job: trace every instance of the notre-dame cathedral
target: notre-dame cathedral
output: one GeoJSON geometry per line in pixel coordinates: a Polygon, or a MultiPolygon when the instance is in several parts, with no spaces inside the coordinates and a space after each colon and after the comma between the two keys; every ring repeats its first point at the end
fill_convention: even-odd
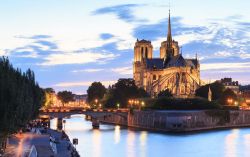
{"type": "Polygon", "coordinates": [[[184,59],[180,52],[180,48],[177,41],[172,39],[170,14],[169,12],[168,29],[167,40],[161,43],[160,52],[160,58],[153,58],[153,47],[151,41],[143,40],[137,40],[134,47],[133,77],[137,86],[143,88],[153,97],[157,95],[162,90],[169,89],[175,97],[187,97],[191,96],[195,94],[195,90],[201,85],[200,76],[200,66],[198,58],[192,59],[184,59]]]}

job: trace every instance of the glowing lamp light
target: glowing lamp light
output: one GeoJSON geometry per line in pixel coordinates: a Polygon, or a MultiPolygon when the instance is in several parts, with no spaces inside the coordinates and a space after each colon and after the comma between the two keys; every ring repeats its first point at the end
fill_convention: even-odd
{"type": "Polygon", "coordinates": [[[250,99],[246,99],[246,103],[250,103],[250,99]]]}
{"type": "Polygon", "coordinates": [[[235,100],[234,105],[237,106],[238,104],[237,100],[236,102],[235,100]]]}
{"type": "Polygon", "coordinates": [[[98,99],[95,99],[95,103],[99,102],[98,101],[98,99]]]}
{"type": "Polygon", "coordinates": [[[233,103],[233,99],[229,98],[228,97],[227,101],[230,105],[231,104],[233,103]]]}

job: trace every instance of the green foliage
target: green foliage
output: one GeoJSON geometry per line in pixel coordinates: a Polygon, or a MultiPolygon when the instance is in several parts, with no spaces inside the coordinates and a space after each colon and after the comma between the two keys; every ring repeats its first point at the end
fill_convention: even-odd
{"type": "Polygon", "coordinates": [[[216,100],[220,99],[221,95],[222,97],[222,92],[224,91],[224,87],[221,83],[217,82],[213,82],[215,83],[204,85],[206,86],[202,86],[196,90],[196,96],[202,97],[207,99],[208,98],[208,94],[209,86],[212,92],[212,100],[216,100]]]}
{"type": "Polygon", "coordinates": [[[55,90],[52,88],[45,88],[44,91],[48,93],[55,93],[55,90]]]}
{"type": "Polygon", "coordinates": [[[44,109],[49,108],[53,105],[54,101],[53,103],[53,97],[55,93],[54,89],[52,88],[46,88],[45,90],[44,88],[45,96],[45,102],[43,107],[44,109]]]}
{"type": "Polygon", "coordinates": [[[104,85],[103,86],[101,82],[93,82],[89,87],[87,91],[88,97],[87,96],[87,101],[90,103],[94,101],[96,99],[101,100],[104,96],[105,92],[106,94],[106,89],[104,85]]]}
{"type": "Polygon", "coordinates": [[[20,69],[14,69],[12,65],[10,64],[8,59],[3,57],[4,58],[0,58],[0,132],[5,133],[12,133],[16,131],[22,127],[30,120],[36,118],[39,112],[40,108],[44,102],[44,92],[35,81],[35,77],[33,72],[29,69],[23,74],[20,69]]]}
{"type": "Polygon", "coordinates": [[[159,93],[157,96],[158,98],[161,97],[172,97],[173,96],[170,90],[168,89],[166,89],[160,92],[159,93]]]}
{"type": "Polygon", "coordinates": [[[62,101],[63,104],[67,103],[71,101],[74,101],[74,94],[73,96],[72,92],[68,91],[62,91],[57,93],[58,98],[62,101]]]}
{"type": "Polygon", "coordinates": [[[230,89],[226,89],[223,93],[222,91],[222,95],[220,99],[220,103],[223,105],[234,105],[234,103],[237,99],[237,95],[230,89]],[[232,99],[232,104],[230,104],[228,103],[228,99],[232,99]]]}
{"type": "Polygon", "coordinates": [[[154,103],[150,106],[148,106],[148,108],[162,110],[193,110],[210,109],[220,109],[220,105],[215,102],[210,102],[205,99],[201,98],[189,98],[185,99],[179,98],[174,98],[162,97],[157,99],[156,99],[154,103]]]}
{"type": "Polygon", "coordinates": [[[141,89],[136,86],[134,80],[132,79],[119,79],[118,82],[111,87],[109,87],[108,91],[104,99],[104,101],[105,107],[110,108],[115,108],[117,103],[119,103],[121,108],[126,107],[127,107],[129,98],[130,99],[134,99],[137,98],[148,97],[148,95],[144,89],[141,89]]]}

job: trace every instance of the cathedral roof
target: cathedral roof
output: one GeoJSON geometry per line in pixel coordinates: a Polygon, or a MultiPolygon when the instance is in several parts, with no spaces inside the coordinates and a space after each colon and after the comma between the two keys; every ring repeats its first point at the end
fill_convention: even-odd
{"type": "Polygon", "coordinates": [[[180,53],[179,55],[171,57],[171,58],[167,63],[165,67],[164,66],[164,59],[158,58],[147,59],[145,60],[146,62],[146,68],[149,69],[163,69],[169,67],[187,67],[185,66],[196,68],[199,63],[197,59],[184,59],[182,55],[180,53]]]}
{"type": "Polygon", "coordinates": [[[137,39],[137,42],[142,43],[151,43],[151,41],[147,40],[144,39],[140,40],[137,39]]]}
{"type": "Polygon", "coordinates": [[[183,67],[188,66],[187,62],[186,61],[180,53],[179,55],[171,57],[169,61],[167,62],[166,67],[183,67]]]}
{"type": "Polygon", "coordinates": [[[146,59],[146,67],[149,69],[163,69],[164,68],[163,65],[163,59],[159,58],[154,58],[152,59],[146,59]]]}

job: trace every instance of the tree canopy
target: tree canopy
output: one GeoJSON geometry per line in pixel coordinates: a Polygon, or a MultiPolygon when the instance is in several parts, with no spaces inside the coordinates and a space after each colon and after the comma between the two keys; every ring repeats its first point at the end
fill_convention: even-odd
{"type": "Polygon", "coordinates": [[[127,107],[128,101],[130,99],[140,98],[144,97],[148,97],[148,95],[145,90],[137,87],[133,79],[119,79],[117,83],[110,87],[109,88],[107,94],[105,98],[105,107],[116,107],[116,104],[120,104],[120,107],[127,107]]]}
{"type": "Polygon", "coordinates": [[[237,95],[230,89],[226,89],[225,92],[224,90],[220,99],[220,103],[223,105],[236,105],[234,104],[237,99],[237,95]]]}
{"type": "Polygon", "coordinates": [[[22,73],[20,69],[15,69],[10,63],[8,59],[3,57],[4,58],[0,58],[0,132],[8,133],[12,133],[23,127],[30,120],[34,118],[38,115],[40,107],[44,104],[44,92],[35,81],[35,77],[34,72],[29,69],[26,72],[22,73]]]}
{"type": "Polygon", "coordinates": [[[53,101],[53,97],[55,93],[55,90],[52,88],[46,88],[45,90],[44,88],[45,96],[45,103],[43,107],[46,108],[48,108],[52,106],[54,102],[53,101]]]}
{"type": "Polygon", "coordinates": [[[221,98],[219,97],[221,97],[224,90],[224,86],[221,83],[217,82],[213,82],[215,83],[204,85],[206,86],[202,86],[196,90],[196,96],[202,97],[207,99],[208,98],[208,94],[209,88],[210,87],[212,94],[212,100],[217,100],[221,98]]]}
{"type": "Polygon", "coordinates": [[[104,85],[103,86],[101,82],[93,82],[89,88],[87,89],[87,93],[88,95],[87,100],[89,103],[94,101],[96,99],[101,100],[104,96],[105,92],[106,94],[106,89],[104,85]]]}
{"type": "Polygon", "coordinates": [[[168,89],[166,89],[158,93],[157,97],[159,98],[162,97],[172,97],[173,96],[170,90],[168,89]]]}
{"type": "Polygon", "coordinates": [[[70,91],[61,91],[57,93],[58,98],[62,101],[63,105],[66,103],[71,102],[69,101],[74,101],[74,96],[72,92],[70,91]]]}
{"type": "Polygon", "coordinates": [[[206,99],[202,98],[187,98],[185,99],[181,98],[165,97],[161,97],[156,99],[152,103],[152,105],[150,105],[146,108],[161,110],[195,110],[214,109],[221,109],[221,107],[216,101],[210,102],[206,99]]]}

